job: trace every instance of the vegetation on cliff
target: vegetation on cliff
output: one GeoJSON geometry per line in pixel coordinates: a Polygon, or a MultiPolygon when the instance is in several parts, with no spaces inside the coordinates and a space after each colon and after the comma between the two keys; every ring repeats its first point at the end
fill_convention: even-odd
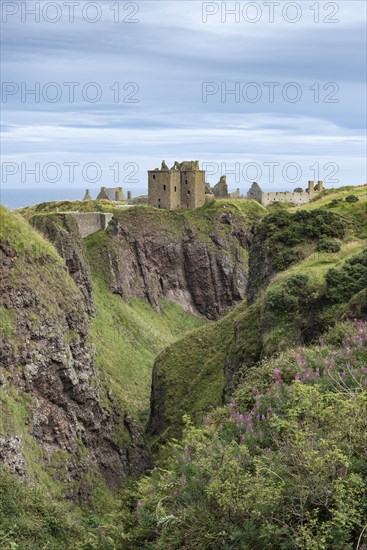
{"type": "Polygon", "coordinates": [[[147,433],[154,436],[152,441],[162,443],[173,436],[178,436],[183,425],[182,419],[184,414],[189,414],[196,424],[213,406],[217,406],[229,397],[248,369],[255,366],[259,361],[297,345],[309,345],[316,341],[323,332],[342,319],[367,316],[367,251],[362,241],[344,244],[339,253],[311,255],[302,262],[279,274],[253,305],[248,306],[244,303],[238,306],[229,314],[219,321],[189,334],[159,355],[155,364],[153,374],[151,417],[147,433]]]}
{"type": "Polygon", "coordinates": [[[200,428],[194,427],[186,417],[183,441],[175,441],[165,465],[140,481],[137,487],[135,509],[130,512],[129,547],[172,549],[238,548],[252,550],[258,549],[341,550],[363,548],[366,543],[367,485],[366,435],[367,327],[365,323],[357,322],[353,325],[346,323],[325,336],[325,341],[315,347],[300,348],[262,364],[257,374],[256,369],[250,370],[230,403],[208,415],[200,428]],[[340,332],[346,334],[340,343],[340,332]]]}

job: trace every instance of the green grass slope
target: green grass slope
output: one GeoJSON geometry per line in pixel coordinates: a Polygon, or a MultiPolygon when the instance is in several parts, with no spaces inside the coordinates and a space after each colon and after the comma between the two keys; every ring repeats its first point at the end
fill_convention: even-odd
{"type": "Polygon", "coordinates": [[[159,313],[143,300],[132,299],[129,304],[125,303],[120,296],[111,294],[104,282],[94,276],[94,293],[97,315],[92,321],[91,339],[96,349],[96,363],[105,385],[121,402],[125,404],[133,415],[137,414],[142,421],[146,420],[148,414],[152,371],[155,358],[160,351],[180,338],[188,331],[202,325],[204,321],[188,313],[178,306],[166,301],[159,313]]]}

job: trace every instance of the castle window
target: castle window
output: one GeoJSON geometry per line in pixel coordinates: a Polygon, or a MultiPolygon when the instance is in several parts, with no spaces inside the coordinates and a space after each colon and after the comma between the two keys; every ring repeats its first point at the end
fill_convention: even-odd
{"type": "Polygon", "coordinates": [[[159,203],[158,208],[161,208],[161,205],[159,203]]]}
{"type": "Polygon", "coordinates": [[[166,185],[163,185],[163,190],[166,191],[166,185]]]}
{"type": "Polygon", "coordinates": [[[189,196],[191,193],[189,189],[188,192],[189,196]]]}
{"type": "Polygon", "coordinates": [[[176,193],[177,191],[177,187],[175,185],[174,190],[176,193]]]}
{"type": "Polygon", "coordinates": [[[156,178],[156,176],[154,175],[152,177],[154,181],[156,178]]]}
{"type": "Polygon", "coordinates": [[[159,197],[158,202],[161,202],[161,199],[159,197]]]}
{"type": "Polygon", "coordinates": [[[189,183],[188,182],[187,178],[186,180],[185,178],[185,184],[189,183]]]}

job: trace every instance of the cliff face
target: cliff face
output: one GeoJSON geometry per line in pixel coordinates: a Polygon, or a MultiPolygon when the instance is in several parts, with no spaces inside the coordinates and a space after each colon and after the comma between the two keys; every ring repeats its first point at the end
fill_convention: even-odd
{"type": "Polygon", "coordinates": [[[33,216],[29,222],[50,241],[53,243],[59,254],[64,260],[69,273],[78,287],[82,295],[87,312],[91,315],[95,315],[95,308],[93,296],[93,289],[90,270],[87,260],[85,246],[83,241],[80,236],[77,224],[71,215],[65,214],[47,214],[33,216]]]}
{"type": "Polygon", "coordinates": [[[105,259],[98,261],[104,263],[111,291],[121,295],[126,302],[132,297],[144,298],[155,308],[159,308],[161,298],[167,298],[192,312],[204,315],[210,319],[215,319],[227,312],[229,308],[244,299],[247,282],[247,253],[252,238],[251,223],[234,205],[220,205],[220,206],[187,213],[170,212],[147,209],[136,209],[122,213],[112,221],[107,247],[105,238],[101,244],[100,255],[105,259]]]}
{"type": "MultiPolygon", "coordinates": [[[[88,342],[88,322],[87,311],[92,309],[87,290],[83,298],[55,249],[45,241],[21,218],[2,209],[1,254],[2,259],[1,304],[2,321],[0,355],[2,416],[0,447],[0,456],[11,468],[32,478],[39,467],[52,474],[52,479],[67,483],[69,497],[85,496],[93,487],[90,476],[101,476],[110,487],[116,487],[123,477],[142,473],[150,464],[144,440],[133,420],[123,411],[119,410],[111,397],[105,396],[94,368],[93,348],[88,342]],[[10,450],[16,446],[18,458],[15,464],[10,450]]],[[[65,254],[73,274],[73,267],[82,265],[76,253],[65,254]]]]}

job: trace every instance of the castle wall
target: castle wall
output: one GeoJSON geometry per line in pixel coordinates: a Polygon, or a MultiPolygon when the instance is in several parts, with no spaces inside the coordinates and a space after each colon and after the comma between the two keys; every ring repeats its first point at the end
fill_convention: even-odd
{"type": "Polygon", "coordinates": [[[267,192],[262,192],[261,202],[264,207],[274,202],[278,202],[285,203],[287,202],[295,204],[307,204],[311,198],[307,192],[273,192],[265,193],[267,192]]]}
{"type": "Polygon", "coordinates": [[[152,171],[148,171],[148,204],[157,208],[168,209],[178,209],[180,205],[181,190],[180,185],[180,172],[175,170],[169,171],[156,170],[152,171]]]}
{"type": "Polygon", "coordinates": [[[86,237],[91,234],[102,229],[106,229],[107,226],[113,215],[112,213],[104,213],[96,212],[80,213],[75,212],[70,213],[75,219],[79,229],[82,238],[86,237]]]}
{"type": "Polygon", "coordinates": [[[171,178],[170,195],[170,199],[171,209],[179,209],[181,206],[181,183],[180,172],[177,170],[171,170],[171,178]]]}
{"type": "Polygon", "coordinates": [[[193,171],[181,171],[181,207],[189,209],[197,208],[203,206],[205,203],[205,171],[201,170],[197,170],[193,171]]]}

